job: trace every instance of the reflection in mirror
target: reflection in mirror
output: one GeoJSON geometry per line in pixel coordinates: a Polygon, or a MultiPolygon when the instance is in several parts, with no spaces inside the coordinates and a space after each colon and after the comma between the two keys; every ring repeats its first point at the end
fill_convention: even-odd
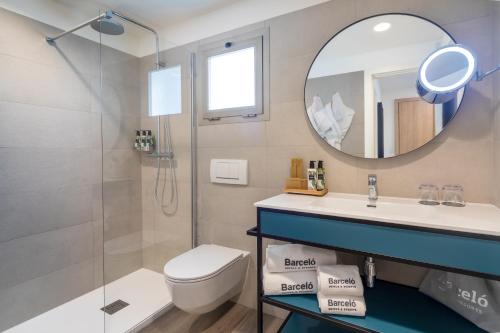
{"type": "Polygon", "coordinates": [[[334,36],[321,50],[311,67],[307,78],[305,90],[305,101],[308,118],[312,127],[323,140],[333,147],[345,153],[355,156],[369,158],[384,158],[396,156],[414,150],[428,142],[441,132],[455,114],[463,96],[463,88],[452,100],[442,104],[430,104],[422,99],[416,89],[416,85],[419,68],[431,52],[443,47],[455,44],[452,38],[438,26],[424,19],[410,15],[400,14],[390,14],[372,17],[353,24],[334,36]]]}

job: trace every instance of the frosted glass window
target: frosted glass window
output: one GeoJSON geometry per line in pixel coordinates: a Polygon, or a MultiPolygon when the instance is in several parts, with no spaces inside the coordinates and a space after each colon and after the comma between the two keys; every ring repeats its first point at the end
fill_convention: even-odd
{"type": "Polygon", "coordinates": [[[149,115],[152,116],[171,115],[182,113],[181,92],[181,66],[175,66],[155,71],[149,72],[149,115]]]}
{"type": "Polygon", "coordinates": [[[196,102],[200,110],[199,114],[200,124],[229,123],[266,119],[268,108],[268,95],[264,96],[264,90],[268,89],[268,70],[269,64],[268,55],[268,31],[260,30],[231,38],[200,45],[196,54],[197,77],[196,82],[196,102]]]}
{"type": "Polygon", "coordinates": [[[235,51],[208,57],[208,111],[246,107],[254,107],[256,102],[255,47],[251,47],[235,51]]]}

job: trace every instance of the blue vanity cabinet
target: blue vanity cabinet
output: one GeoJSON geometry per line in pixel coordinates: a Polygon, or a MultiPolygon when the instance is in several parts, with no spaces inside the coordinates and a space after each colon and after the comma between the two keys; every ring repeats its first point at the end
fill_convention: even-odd
{"type": "Polygon", "coordinates": [[[258,308],[259,332],[262,332],[262,308],[263,302],[292,311],[280,332],[299,332],[301,327],[310,332],[372,332],[395,333],[475,333],[485,332],[443,305],[422,294],[415,288],[407,287],[384,281],[377,281],[374,289],[366,289],[365,296],[367,307],[367,317],[357,317],[326,315],[320,313],[315,295],[271,296],[263,296],[262,279],[262,238],[268,238],[355,253],[401,262],[497,280],[500,280],[500,237],[472,234],[371,221],[359,220],[265,208],[258,208],[258,222],[256,227],[246,233],[257,238],[258,291],[258,308]]]}
{"type": "Polygon", "coordinates": [[[291,239],[308,243],[313,243],[349,251],[365,253],[375,256],[385,257],[391,260],[406,262],[454,271],[462,271],[466,274],[477,275],[500,280],[500,237],[493,237],[460,233],[449,231],[410,227],[394,224],[338,218],[327,216],[313,215],[265,209],[258,209],[260,232],[265,235],[291,239]]]}

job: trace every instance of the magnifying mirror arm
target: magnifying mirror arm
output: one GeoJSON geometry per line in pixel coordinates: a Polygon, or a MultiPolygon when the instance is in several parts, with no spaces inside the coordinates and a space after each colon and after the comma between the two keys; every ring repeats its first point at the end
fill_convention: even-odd
{"type": "Polygon", "coordinates": [[[500,65],[486,72],[482,73],[481,74],[478,70],[476,80],[478,81],[482,81],[483,79],[499,70],[500,70],[500,65]]]}

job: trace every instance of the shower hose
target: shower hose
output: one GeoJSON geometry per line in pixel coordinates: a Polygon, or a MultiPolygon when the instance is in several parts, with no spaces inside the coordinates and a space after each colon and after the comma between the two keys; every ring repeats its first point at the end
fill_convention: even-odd
{"type": "MultiPolygon", "coordinates": [[[[178,206],[178,195],[174,156],[172,144],[171,131],[169,117],[166,115],[163,127],[163,147],[165,147],[165,153],[158,152],[155,181],[154,190],[154,197],[163,214],[167,216],[172,216],[177,212],[178,206]],[[167,170],[168,168],[170,189],[167,202],[165,202],[167,182],[167,170]],[[161,170],[163,170],[163,176],[162,183],[160,186],[160,176],[161,170]],[[165,160],[167,164],[162,168],[162,160],[165,160]],[[161,196],[159,189],[161,186],[161,196]]],[[[159,132],[158,136],[161,136],[159,132]]]]}

